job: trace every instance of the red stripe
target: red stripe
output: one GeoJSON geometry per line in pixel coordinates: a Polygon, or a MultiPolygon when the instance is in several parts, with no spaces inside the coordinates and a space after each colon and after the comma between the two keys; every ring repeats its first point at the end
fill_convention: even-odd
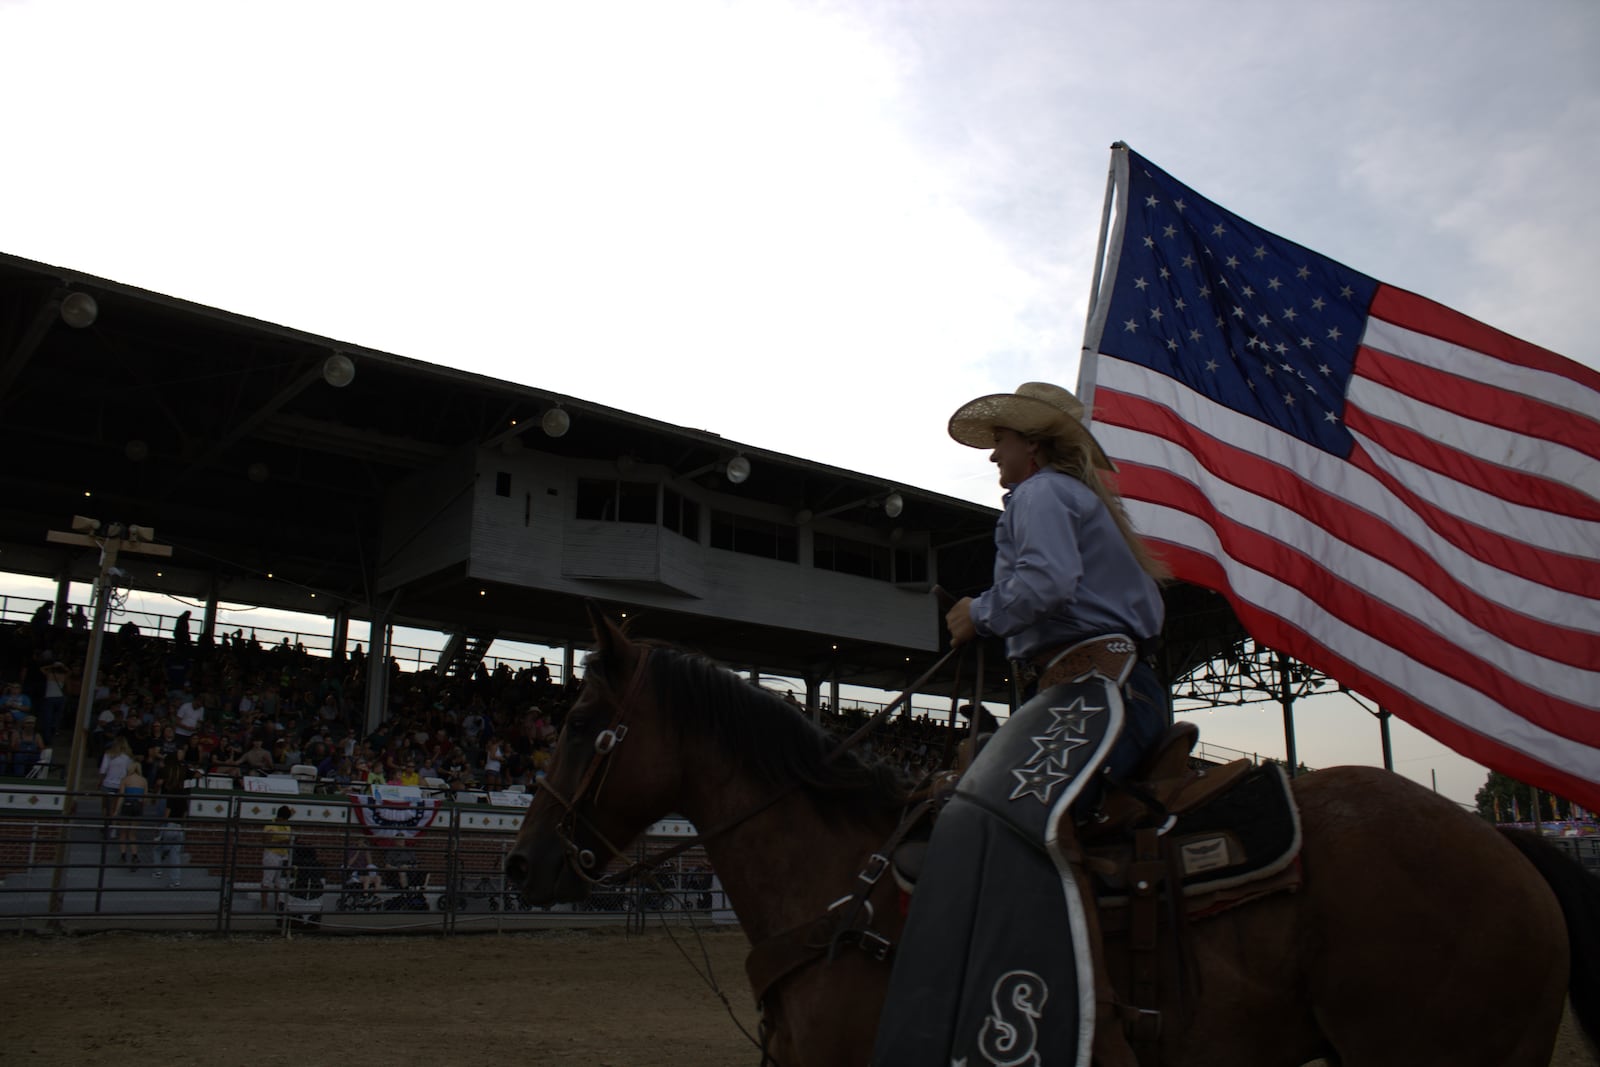
{"type": "MultiPolygon", "coordinates": [[[[1216,477],[1272,501],[1306,518],[1334,536],[1412,576],[1457,612],[1522,648],[1539,651],[1572,643],[1574,649],[1588,647],[1589,652],[1563,651],[1575,665],[1600,663],[1594,636],[1532,619],[1461,585],[1430,553],[1375,519],[1369,510],[1305,482],[1290,469],[1217,440],[1163,405],[1103,386],[1096,394],[1096,422],[1123,426],[1169,439],[1191,454],[1216,477]]],[[[1496,538],[1493,547],[1485,543],[1486,533],[1423,503],[1430,514],[1423,516],[1436,531],[1435,514],[1452,524],[1458,533],[1470,533],[1476,558],[1484,559],[1487,548],[1498,547],[1498,557],[1485,560],[1493,566],[1568,591],[1587,589],[1600,591],[1600,563],[1587,563],[1553,553],[1524,548],[1496,538]],[[1534,560],[1560,565],[1552,579],[1525,573],[1534,560]]],[[[1370,468],[1370,460],[1357,449],[1363,464],[1370,468]]],[[[1392,479],[1379,482],[1392,491],[1392,479]]]]}
{"type": "Polygon", "coordinates": [[[1498,569],[1550,587],[1591,598],[1600,598],[1600,560],[1590,560],[1511,540],[1492,530],[1469,522],[1434,505],[1406,487],[1390,474],[1380,468],[1358,444],[1347,459],[1350,465],[1372,476],[1401,504],[1418,515],[1439,536],[1464,552],[1498,569]]]}
{"type": "Polygon", "coordinates": [[[1479,458],[1446,446],[1403,425],[1380,419],[1351,405],[1345,412],[1345,426],[1354,433],[1380,442],[1383,448],[1401,458],[1442,476],[1492,494],[1517,505],[1562,514],[1581,521],[1600,521],[1600,501],[1561,483],[1532,475],[1512,468],[1492,465],[1479,458]]]}
{"type": "Polygon", "coordinates": [[[1600,785],[1503,745],[1440,714],[1386,682],[1327,650],[1299,629],[1255,605],[1243,601],[1229,588],[1224,570],[1217,561],[1191,548],[1163,545],[1163,554],[1179,579],[1218,591],[1227,597],[1241,623],[1262,642],[1341,681],[1464,756],[1522,782],[1530,783],[1592,810],[1600,809],[1600,785]]]}
{"type": "Polygon", "coordinates": [[[1390,323],[1489,355],[1506,362],[1564,377],[1600,393],[1600,373],[1551,351],[1521,340],[1428,299],[1395,287],[1380,284],[1369,307],[1369,314],[1390,323]]]}
{"type": "Polygon", "coordinates": [[[1213,528],[1227,554],[1299,590],[1330,616],[1391,646],[1413,660],[1475,689],[1502,706],[1519,709],[1523,717],[1546,730],[1593,747],[1600,747],[1600,716],[1593,709],[1551,696],[1473,655],[1373,594],[1350,583],[1346,578],[1305,553],[1221,514],[1198,488],[1176,476],[1153,467],[1124,463],[1119,477],[1125,499],[1154,501],[1197,516],[1213,528]]]}
{"type": "Polygon", "coordinates": [[[1567,409],[1521,394],[1456,375],[1364,345],[1359,347],[1353,375],[1381,384],[1435,407],[1454,412],[1467,419],[1537,439],[1553,442],[1600,459],[1600,422],[1567,409]]]}

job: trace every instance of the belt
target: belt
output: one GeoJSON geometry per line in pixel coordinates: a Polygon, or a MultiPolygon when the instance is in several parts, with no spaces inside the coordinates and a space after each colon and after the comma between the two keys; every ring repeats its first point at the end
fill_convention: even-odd
{"type": "Polygon", "coordinates": [[[1039,690],[1097,672],[1122,685],[1137,662],[1142,661],[1152,666],[1160,643],[1157,638],[1136,639],[1121,633],[1084,638],[1044,650],[1025,660],[1012,661],[1018,676],[1025,684],[1037,681],[1039,690]]]}

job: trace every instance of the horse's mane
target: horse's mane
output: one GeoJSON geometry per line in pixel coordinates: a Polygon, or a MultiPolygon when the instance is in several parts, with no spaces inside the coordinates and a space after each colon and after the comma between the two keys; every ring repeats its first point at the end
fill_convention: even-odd
{"type": "Polygon", "coordinates": [[[637,642],[651,649],[647,664],[657,704],[673,717],[683,736],[708,740],[739,757],[742,769],[774,788],[796,779],[819,806],[832,810],[848,810],[857,814],[896,813],[904,808],[911,784],[900,771],[885,762],[865,760],[859,750],[846,751],[830,762],[826,758],[840,740],[823,730],[783,698],[752,683],[705,656],[655,642],[637,642]]]}

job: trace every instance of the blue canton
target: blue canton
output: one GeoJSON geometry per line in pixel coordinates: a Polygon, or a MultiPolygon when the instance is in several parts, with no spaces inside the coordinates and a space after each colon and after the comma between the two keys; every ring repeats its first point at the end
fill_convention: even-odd
{"type": "Polygon", "coordinates": [[[1201,197],[1130,150],[1127,213],[1123,243],[1099,352],[1163,373],[1218,402],[1338,456],[1348,456],[1354,443],[1343,422],[1345,395],[1377,281],[1256,226],[1201,197]]]}

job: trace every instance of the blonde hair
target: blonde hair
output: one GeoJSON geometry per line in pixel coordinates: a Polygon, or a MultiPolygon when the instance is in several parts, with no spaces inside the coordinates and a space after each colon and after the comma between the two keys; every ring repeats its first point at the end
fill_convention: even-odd
{"type": "Polygon", "coordinates": [[[1025,438],[1036,446],[1039,465],[1070,475],[1087,485],[1105,505],[1123,538],[1143,571],[1156,581],[1163,582],[1172,578],[1170,569],[1136,530],[1128,516],[1122,498],[1101,476],[1089,441],[1040,435],[1025,438]]]}

